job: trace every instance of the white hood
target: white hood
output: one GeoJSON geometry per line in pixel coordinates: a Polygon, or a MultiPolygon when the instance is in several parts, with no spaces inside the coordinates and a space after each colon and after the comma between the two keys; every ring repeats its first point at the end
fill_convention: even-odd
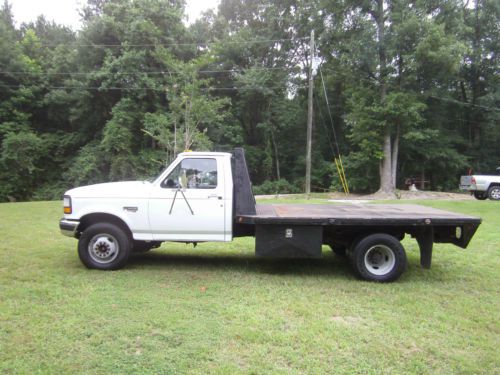
{"type": "Polygon", "coordinates": [[[65,193],[65,195],[69,195],[73,198],[145,198],[149,197],[149,192],[152,185],[147,181],[125,181],[121,182],[117,182],[97,184],[79,187],[70,190],[65,193]]]}

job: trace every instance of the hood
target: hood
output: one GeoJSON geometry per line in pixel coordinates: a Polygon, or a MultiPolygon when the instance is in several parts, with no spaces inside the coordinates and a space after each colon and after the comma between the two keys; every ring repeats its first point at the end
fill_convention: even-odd
{"type": "Polygon", "coordinates": [[[69,190],[64,194],[76,198],[145,198],[149,196],[149,192],[151,187],[151,183],[147,181],[124,181],[122,182],[117,182],[97,184],[80,187],[69,190]]]}

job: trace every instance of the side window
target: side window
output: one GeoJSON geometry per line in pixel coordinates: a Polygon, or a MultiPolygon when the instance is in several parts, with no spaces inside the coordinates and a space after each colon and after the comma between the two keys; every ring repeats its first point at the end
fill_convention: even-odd
{"type": "Polygon", "coordinates": [[[213,189],[217,187],[217,163],[215,159],[188,158],[181,161],[171,172],[161,184],[162,187],[167,188],[205,189],[213,189]]]}

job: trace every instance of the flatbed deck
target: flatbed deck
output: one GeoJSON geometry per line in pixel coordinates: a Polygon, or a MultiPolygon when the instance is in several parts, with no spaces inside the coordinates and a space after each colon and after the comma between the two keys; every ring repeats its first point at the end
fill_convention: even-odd
{"type": "Polygon", "coordinates": [[[316,225],[423,225],[448,225],[481,224],[480,218],[413,204],[348,204],[344,205],[332,204],[257,204],[255,215],[239,215],[237,221],[244,224],[273,224],[316,225]]]}

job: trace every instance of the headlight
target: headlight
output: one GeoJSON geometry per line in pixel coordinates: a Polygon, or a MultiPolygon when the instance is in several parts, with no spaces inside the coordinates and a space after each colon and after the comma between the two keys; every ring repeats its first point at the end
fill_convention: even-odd
{"type": "Polygon", "coordinates": [[[71,214],[72,212],[72,206],[71,197],[67,195],[66,194],[63,198],[63,212],[66,214],[71,214]]]}

